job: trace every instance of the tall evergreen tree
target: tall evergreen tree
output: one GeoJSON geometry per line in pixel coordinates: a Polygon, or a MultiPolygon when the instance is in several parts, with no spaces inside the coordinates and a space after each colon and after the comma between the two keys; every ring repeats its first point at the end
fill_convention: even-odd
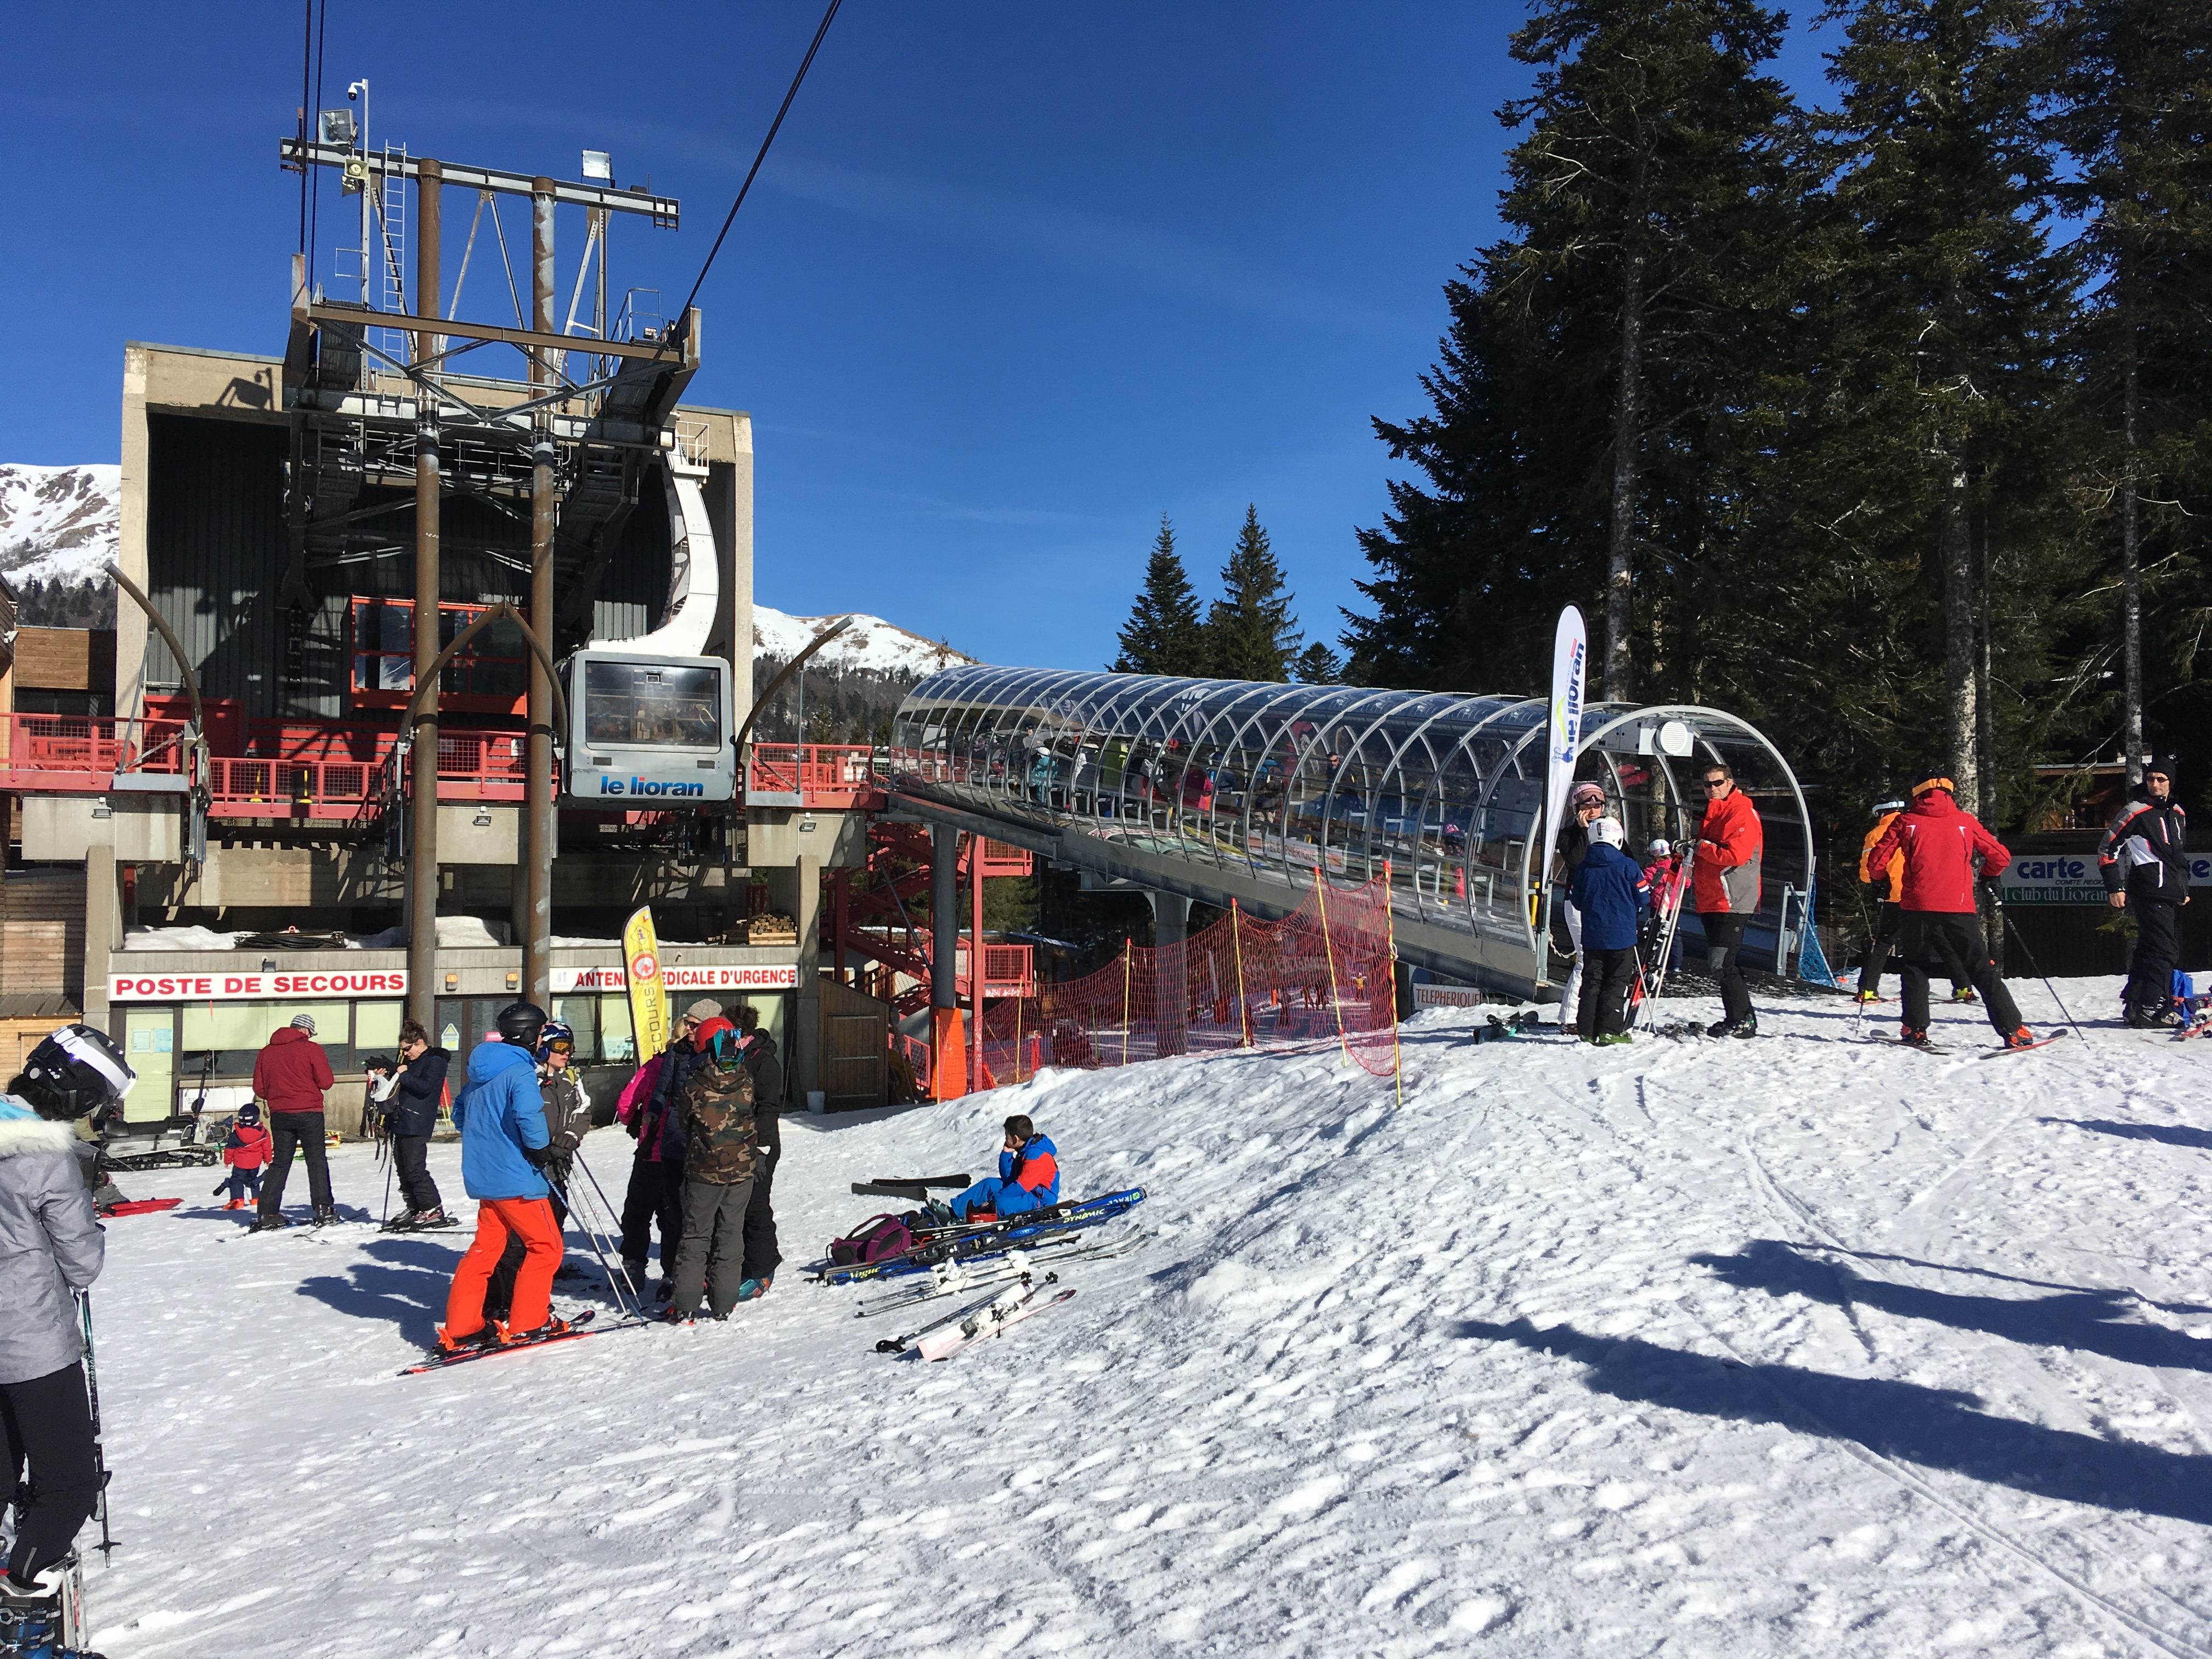
{"type": "MultiPolygon", "coordinates": [[[[1742,332],[1753,258],[1771,258],[1771,244],[1756,234],[1768,161],[1789,99],[1778,82],[1755,71],[1778,52],[1784,19],[1750,0],[1543,0],[1533,19],[1512,37],[1513,56],[1539,68],[1533,94],[1503,112],[1510,124],[1535,124],[1514,155],[1507,216],[1528,228],[1516,276],[1578,313],[1590,358],[1582,367],[1583,395],[1605,398],[1602,696],[1620,702],[1634,697],[1634,574],[1638,552],[1650,527],[1647,450],[1681,438],[1686,422],[1715,392],[1709,359],[1723,332],[1742,332]]],[[[1547,298],[1531,294],[1519,302],[1538,308],[1547,298]]]]}
{"type": "Polygon", "coordinates": [[[1513,40],[1515,55],[1539,67],[1534,94],[1500,111],[1507,125],[1531,129],[1510,155],[1502,214],[1514,234],[1483,251],[1446,289],[1453,319],[1438,365],[1423,380],[1434,414],[1376,427],[1395,458],[1413,460],[1430,487],[1394,482],[1384,528],[1360,533],[1377,580],[1360,585],[1376,614],[1348,617],[1354,676],[1373,682],[1500,690],[1537,684],[1545,672],[1549,618],[1562,603],[1601,594],[1601,694],[1628,699],[1646,674],[1681,690],[1668,622],[1685,586],[1725,557],[1742,486],[1730,463],[1769,449],[1762,381],[1776,373],[1776,337],[1790,313],[1777,274],[1790,264],[1792,176],[1784,157],[1790,103],[1780,83],[1757,71],[1776,50],[1781,20],[1750,0],[1547,0],[1513,40]]]}
{"type": "MultiPolygon", "coordinates": [[[[2049,185],[2053,201],[2083,227],[2074,246],[2087,264],[2087,298],[2072,341],[2076,403],[2088,441],[2078,456],[2077,488],[2096,530],[2118,555],[2123,690],[2122,749],[2133,780],[2147,746],[2143,585],[2147,549],[2188,625],[2202,617],[2205,467],[2212,454],[2212,398],[2202,349],[2212,312],[2212,9],[2198,0],[2067,0],[2039,40],[2034,83],[2053,100],[2043,130],[2071,163],[2049,185]]],[[[2175,629],[2164,677],[2170,684],[2193,678],[2196,624],[2175,629]]]]}
{"type": "Polygon", "coordinates": [[[1283,573],[1272,551],[1269,538],[1256,519],[1256,505],[1250,505],[1236,544],[1220,574],[1224,598],[1212,606],[1206,626],[1208,672],[1218,678],[1257,681],[1283,681],[1302,636],[1289,610],[1291,600],[1283,573]]]}
{"type": "Polygon", "coordinates": [[[1206,630],[1200,617],[1198,600],[1176,550],[1171,522],[1164,513],[1146,568],[1144,587],[1133,604],[1129,619],[1119,634],[1120,652],[1111,672],[1176,677],[1200,677],[1206,673],[1206,630]]]}
{"type": "Polygon", "coordinates": [[[2039,0],[1863,0],[1830,11],[1848,25],[1832,72],[1844,96],[1826,129],[1833,179],[1835,305],[1844,320],[1827,384],[1840,414],[1829,428],[1856,495],[1856,520],[1845,535],[1860,558],[1905,562],[1936,574],[1943,692],[1941,718],[1922,740],[1956,780],[1961,800],[1982,806],[1979,644],[1984,594],[1976,549],[1977,519],[2003,490],[2034,489],[2051,461],[2055,355],[2071,301],[2069,265],[2049,249],[2034,211],[2048,166],[2033,129],[2021,57],[2039,0]]]}

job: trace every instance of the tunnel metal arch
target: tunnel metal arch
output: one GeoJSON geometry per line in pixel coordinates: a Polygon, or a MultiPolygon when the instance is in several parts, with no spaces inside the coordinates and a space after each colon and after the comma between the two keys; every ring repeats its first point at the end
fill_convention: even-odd
{"type": "MultiPolygon", "coordinates": [[[[933,674],[911,688],[896,715],[889,767],[896,789],[1049,836],[1084,837],[1109,863],[1116,850],[1194,896],[1252,883],[1292,904],[1320,872],[1332,885],[1355,886],[1390,868],[1395,913],[1461,941],[1426,949],[1428,958],[1466,961],[1482,972],[1493,957],[1534,964],[1534,983],[1546,983],[1541,915],[1530,900],[1543,888],[1546,700],[1494,693],[1470,695],[970,665],[933,674]]],[[[1814,864],[1810,823],[1802,790],[1785,758],[1748,720],[1710,707],[1597,703],[1588,708],[1577,744],[1577,775],[1598,777],[1637,848],[1653,833],[1680,840],[1704,811],[1684,777],[1715,758],[1732,766],[1759,810],[1767,840],[1759,917],[1777,962],[1787,954],[1791,894],[1803,895],[1814,864]]]]}

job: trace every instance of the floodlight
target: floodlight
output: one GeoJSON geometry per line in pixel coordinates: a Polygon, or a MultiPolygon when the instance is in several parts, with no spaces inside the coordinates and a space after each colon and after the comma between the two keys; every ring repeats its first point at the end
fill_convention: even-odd
{"type": "Polygon", "coordinates": [[[610,151],[586,149],[582,153],[582,177],[586,179],[611,183],[613,175],[610,151]]]}

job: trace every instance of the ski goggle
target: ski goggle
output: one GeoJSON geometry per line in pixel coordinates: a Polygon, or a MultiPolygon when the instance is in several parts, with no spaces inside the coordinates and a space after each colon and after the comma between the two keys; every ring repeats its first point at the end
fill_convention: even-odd
{"type": "Polygon", "coordinates": [[[556,1038],[548,1046],[548,1053],[572,1055],[574,1052],[574,1045],[572,1040],[563,1038],[556,1038]]]}

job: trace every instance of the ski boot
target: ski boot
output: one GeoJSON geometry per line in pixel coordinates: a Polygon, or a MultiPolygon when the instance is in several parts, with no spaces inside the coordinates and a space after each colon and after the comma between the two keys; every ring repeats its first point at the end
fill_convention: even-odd
{"type": "Polygon", "coordinates": [[[334,1224],[337,1219],[334,1206],[316,1206],[313,1213],[312,1226],[318,1229],[334,1224]]]}
{"type": "Polygon", "coordinates": [[[289,1228],[295,1224],[278,1212],[258,1215],[249,1229],[250,1231],[258,1232],[275,1231],[289,1228]]]}
{"type": "Polygon", "coordinates": [[[77,1563],[73,1555],[40,1572],[27,1583],[15,1578],[11,1572],[0,1573],[0,1654],[13,1659],[100,1659],[100,1656],[70,1644],[82,1613],[73,1608],[71,1583],[77,1563]]]}
{"type": "Polygon", "coordinates": [[[456,1336],[449,1334],[443,1326],[436,1328],[436,1345],[439,1354],[451,1356],[499,1345],[499,1332],[494,1324],[488,1322],[476,1331],[456,1336]]]}
{"type": "Polygon", "coordinates": [[[1632,1034],[1625,1032],[1602,1034],[1591,1040],[1597,1046],[1616,1046],[1633,1043],[1632,1034]]]}
{"type": "Polygon", "coordinates": [[[573,1328],[569,1321],[550,1314],[544,1323],[528,1331],[518,1332],[512,1330],[504,1321],[495,1322],[498,1345],[503,1346],[519,1346],[547,1340],[568,1334],[573,1328]]]}
{"type": "Polygon", "coordinates": [[[2026,1048],[2034,1047],[2037,1040],[2030,1029],[2024,1024],[2005,1037],[2003,1046],[2008,1048],[2026,1048]]]}
{"type": "Polygon", "coordinates": [[[222,1207],[226,1212],[238,1211],[247,1207],[246,1201],[242,1199],[233,1199],[225,1202],[222,1207]]]}
{"type": "Polygon", "coordinates": [[[737,1295],[737,1301],[741,1304],[758,1299],[766,1296],[772,1287],[772,1278],[744,1279],[740,1285],[737,1295]]]}
{"type": "Polygon", "coordinates": [[[1954,988],[1950,1000],[1954,1004],[1970,1005],[1978,1003],[1978,994],[1971,986],[1961,986],[1954,988]]]}
{"type": "Polygon", "coordinates": [[[1881,1000],[1874,990],[1863,989],[1856,994],[1855,1000],[1862,1006],[1876,1004],[1881,1000]]]}
{"type": "Polygon", "coordinates": [[[1933,1048],[1927,1029],[1923,1027],[1916,1028],[1907,1025],[1901,1029],[1900,1039],[1905,1045],[1925,1049],[1933,1048]]]}

